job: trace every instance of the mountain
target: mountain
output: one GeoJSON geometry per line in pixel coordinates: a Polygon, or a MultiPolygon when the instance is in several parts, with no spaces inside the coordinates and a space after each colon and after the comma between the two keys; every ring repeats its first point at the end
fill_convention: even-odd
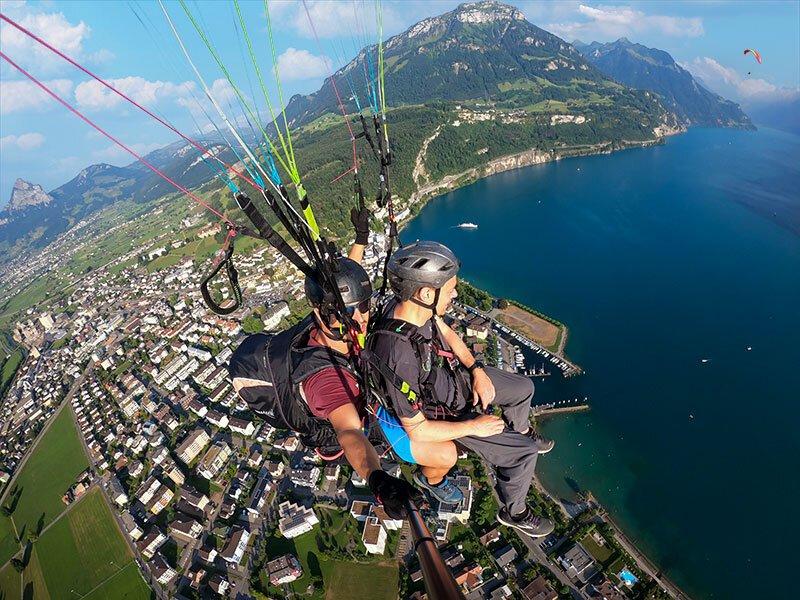
{"type": "MultiPolygon", "coordinates": [[[[664,108],[648,101],[643,93],[621,88],[588,61],[572,45],[525,20],[524,15],[515,7],[491,1],[462,4],[450,12],[423,20],[402,33],[388,39],[384,46],[387,99],[392,106],[420,104],[433,101],[487,100],[509,108],[541,110],[586,102],[589,97],[613,100],[616,109],[634,112],[645,106],[650,117],[663,114],[664,108]]],[[[336,109],[334,88],[327,82],[318,92],[305,96],[294,96],[287,105],[287,115],[299,126],[336,109]]],[[[375,63],[367,60],[367,52],[374,57],[375,47],[363,49],[356,58],[333,75],[338,91],[347,90],[361,82],[375,63]]],[[[348,111],[356,111],[355,101],[344,98],[348,111]]]]}
{"type": "Polygon", "coordinates": [[[758,124],[800,135],[800,94],[795,93],[793,96],[766,101],[759,102],[755,101],[747,105],[748,110],[752,116],[753,120],[758,124]]]}
{"type": "MultiPolygon", "coordinates": [[[[664,134],[677,131],[677,119],[652,92],[628,88],[603,74],[570,44],[526,21],[517,8],[491,1],[463,4],[448,13],[424,20],[385,41],[385,78],[393,152],[392,179],[394,193],[407,200],[422,186],[452,175],[451,182],[573,154],[585,154],[656,142],[664,134]],[[492,161],[507,161],[485,170],[492,161]],[[525,159],[507,159],[527,152],[525,159]]],[[[34,206],[20,213],[0,212],[0,251],[42,246],[76,222],[112,202],[126,199],[145,202],[176,191],[139,162],[123,167],[92,165],[66,184],[50,192],[54,202],[38,209],[34,206]]],[[[353,182],[339,176],[353,165],[330,77],[315,94],[292,96],[286,107],[305,188],[316,197],[317,217],[339,235],[346,225],[353,182]]],[[[211,182],[217,169],[184,142],[177,142],[147,155],[146,159],[189,190],[209,183],[204,190],[219,209],[230,209],[234,203],[221,181],[211,182]]],[[[332,76],[340,93],[352,89],[365,92],[364,75],[373,66],[376,47],[363,48],[355,58],[332,76]]],[[[237,161],[231,150],[213,137],[203,140],[229,164],[237,161]]],[[[373,162],[367,155],[361,174],[364,182],[378,180],[373,162]]],[[[343,97],[348,112],[357,112],[353,97],[343,97]]]]}
{"type": "Polygon", "coordinates": [[[703,87],[690,73],[675,62],[671,55],[662,50],[651,48],[621,38],[614,42],[606,43],[593,42],[587,45],[576,41],[574,46],[602,73],[630,87],[648,90],[659,94],[665,105],[677,115],[683,124],[696,126],[753,128],[751,120],[736,103],[727,100],[703,87]]]}
{"type": "Polygon", "coordinates": [[[11,213],[27,208],[25,207],[47,204],[52,201],[52,197],[45,193],[43,189],[40,185],[30,183],[18,177],[13,187],[11,197],[6,208],[10,214],[11,213]]]}

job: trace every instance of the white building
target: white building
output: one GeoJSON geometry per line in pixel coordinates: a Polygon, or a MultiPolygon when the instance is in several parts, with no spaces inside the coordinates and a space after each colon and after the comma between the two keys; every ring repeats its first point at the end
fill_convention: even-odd
{"type": "Polygon", "coordinates": [[[385,550],[386,538],[387,538],[386,531],[379,521],[377,517],[372,516],[367,518],[362,536],[362,540],[367,551],[372,554],[383,554],[385,550]]]}
{"type": "Polygon", "coordinates": [[[292,538],[303,534],[311,530],[319,521],[313,509],[304,507],[288,501],[285,501],[279,505],[279,531],[287,538],[292,538]]]}

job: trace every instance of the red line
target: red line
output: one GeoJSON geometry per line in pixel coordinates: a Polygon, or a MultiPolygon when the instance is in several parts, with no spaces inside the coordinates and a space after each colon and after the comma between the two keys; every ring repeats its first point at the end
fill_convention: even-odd
{"type": "Polygon", "coordinates": [[[355,167],[351,167],[351,168],[339,175],[333,180],[330,183],[332,184],[336,182],[340,179],[344,177],[346,175],[355,170],[355,167]]]}
{"type": "Polygon", "coordinates": [[[190,191],[176,182],[156,167],[151,164],[137,153],[89,119],[28,72],[18,65],[4,53],[0,50],[0,56],[45,92],[89,125],[118,145],[133,156],[147,167],[197,203],[211,212],[230,225],[235,227],[235,224],[223,214],[219,212],[203,201],[190,191]]]}
{"type": "MultiPolygon", "coordinates": [[[[141,110],[175,133],[204,154],[210,151],[205,148],[196,141],[186,136],[174,127],[128,96],[47,42],[0,12],[0,19],[5,21],[53,52],[68,62],[141,110]]],[[[229,164],[214,156],[210,157],[236,173],[237,175],[257,189],[263,190],[263,188],[229,164]]]]}

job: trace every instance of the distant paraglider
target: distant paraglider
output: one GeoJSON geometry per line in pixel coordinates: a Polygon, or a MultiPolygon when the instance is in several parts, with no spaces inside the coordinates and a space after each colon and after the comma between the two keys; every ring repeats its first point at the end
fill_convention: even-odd
{"type": "Polygon", "coordinates": [[[744,56],[751,53],[760,65],[762,63],[762,59],[760,54],[757,50],[749,48],[745,48],[743,52],[744,56]]]}

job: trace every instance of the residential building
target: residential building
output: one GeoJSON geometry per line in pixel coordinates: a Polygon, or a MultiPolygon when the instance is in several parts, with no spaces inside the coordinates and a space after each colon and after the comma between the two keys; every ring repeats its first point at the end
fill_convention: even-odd
{"type": "Polygon", "coordinates": [[[176,455],[183,463],[187,465],[193,461],[205,448],[210,443],[211,439],[208,433],[202,429],[196,429],[189,434],[178,446],[175,451],[176,455]]]}
{"type": "Polygon", "coordinates": [[[169,565],[164,557],[159,554],[149,561],[148,564],[149,569],[155,579],[161,584],[168,587],[177,577],[176,571],[171,567],[169,565]]]}
{"type": "Polygon", "coordinates": [[[167,537],[157,526],[153,526],[151,530],[143,537],[136,542],[136,545],[140,553],[147,559],[152,558],[161,546],[167,541],[167,537]]]}
{"type": "Polygon", "coordinates": [[[209,585],[210,589],[220,596],[225,597],[229,588],[229,583],[221,574],[216,574],[209,579],[209,585]]]}
{"type": "Polygon", "coordinates": [[[381,524],[377,517],[372,516],[367,518],[362,535],[362,540],[367,551],[372,554],[383,554],[385,550],[386,536],[386,531],[381,524]]]}
{"type": "Polygon", "coordinates": [[[170,534],[184,541],[190,541],[199,539],[203,531],[203,526],[197,521],[190,518],[178,517],[169,524],[169,530],[170,534]]]}
{"type": "Polygon", "coordinates": [[[279,586],[294,581],[302,576],[303,573],[302,568],[297,558],[289,553],[266,563],[270,582],[273,586],[279,586]]]}
{"type": "Polygon", "coordinates": [[[358,500],[354,500],[351,505],[350,512],[354,519],[360,522],[365,522],[371,514],[373,504],[370,502],[358,500]]]}
{"type": "Polygon", "coordinates": [[[201,460],[197,467],[197,471],[200,475],[209,480],[214,479],[225,465],[232,454],[232,450],[226,441],[218,441],[208,450],[201,460]]]}
{"type": "Polygon", "coordinates": [[[251,534],[246,529],[240,528],[232,528],[229,532],[227,541],[220,554],[221,558],[227,562],[233,564],[238,565],[241,561],[244,555],[251,534]]]}
{"type": "Polygon", "coordinates": [[[584,584],[596,573],[598,569],[596,563],[588,552],[580,543],[576,543],[573,547],[557,559],[559,563],[570,578],[584,584]]]}
{"type": "Polygon", "coordinates": [[[539,575],[521,590],[522,595],[525,600],[558,600],[558,595],[543,576],[539,575]]]}
{"type": "Polygon", "coordinates": [[[386,512],[383,506],[375,504],[371,506],[370,515],[376,517],[386,530],[389,531],[398,530],[402,528],[403,524],[403,519],[395,519],[390,517],[386,512]]]}
{"type": "Polygon", "coordinates": [[[302,506],[288,501],[284,501],[278,506],[279,516],[279,529],[284,537],[292,538],[311,530],[319,521],[313,509],[302,506]]]}
{"type": "Polygon", "coordinates": [[[108,493],[111,500],[121,508],[128,504],[129,499],[118,479],[112,476],[108,482],[108,493]]]}
{"type": "Polygon", "coordinates": [[[255,427],[252,421],[246,419],[235,417],[231,417],[228,426],[230,430],[240,434],[241,435],[248,437],[252,436],[255,432],[255,427]]]}
{"type": "Polygon", "coordinates": [[[297,486],[312,488],[316,488],[321,472],[319,468],[315,466],[311,467],[293,469],[289,479],[297,486]]]}
{"type": "Polygon", "coordinates": [[[499,567],[503,570],[516,560],[518,556],[516,549],[510,544],[505,546],[494,551],[492,554],[499,567]]]}

